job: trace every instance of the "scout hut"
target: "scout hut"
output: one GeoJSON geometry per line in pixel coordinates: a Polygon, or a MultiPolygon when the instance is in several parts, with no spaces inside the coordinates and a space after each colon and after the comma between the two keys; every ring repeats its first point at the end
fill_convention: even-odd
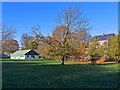
{"type": "Polygon", "coordinates": [[[11,59],[36,59],[40,57],[38,53],[35,51],[31,49],[27,50],[21,50],[17,51],[12,54],[11,55],[11,59]]]}

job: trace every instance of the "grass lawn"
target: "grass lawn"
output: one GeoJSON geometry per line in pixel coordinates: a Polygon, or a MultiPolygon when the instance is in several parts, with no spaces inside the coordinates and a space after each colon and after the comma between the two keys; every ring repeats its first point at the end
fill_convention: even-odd
{"type": "Polygon", "coordinates": [[[2,62],[2,84],[3,88],[118,88],[118,64],[102,64],[92,65],[87,63],[73,62],[75,63],[69,62],[65,62],[65,66],[61,66],[59,61],[41,60],[43,61],[35,61],[37,62],[31,61],[11,61],[6,61],[2,62]]]}

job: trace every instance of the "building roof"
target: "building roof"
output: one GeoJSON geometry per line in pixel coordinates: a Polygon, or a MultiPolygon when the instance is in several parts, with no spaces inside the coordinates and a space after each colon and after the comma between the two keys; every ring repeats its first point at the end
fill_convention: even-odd
{"type": "MultiPolygon", "coordinates": [[[[109,34],[106,34],[95,36],[99,41],[106,40],[108,40],[110,37],[116,35],[113,33],[109,34]]],[[[93,37],[92,41],[94,39],[93,37]]]]}
{"type": "Polygon", "coordinates": [[[30,51],[32,50],[30,49],[28,50],[20,50],[13,53],[12,55],[24,55],[30,51]]]}

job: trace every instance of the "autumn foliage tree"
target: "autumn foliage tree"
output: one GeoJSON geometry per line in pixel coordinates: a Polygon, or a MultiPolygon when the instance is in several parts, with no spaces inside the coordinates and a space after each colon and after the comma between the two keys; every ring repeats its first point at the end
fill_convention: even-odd
{"type": "MultiPolygon", "coordinates": [[[[37,51],[41,56],[42,58],[49,59],[54,59],[54,56],[57,56],[54,54],[56,53],[52,51],[55,51],[54,48],[53,48],[49,45],[45,43],[42,43],[38,45],[37,51]]],[[[56,59],[58,59],[57,57],[56,59]]]]}
{"type": "Polygon", "coordinates": [[[114,59],[117,63],[120,59],[120,55],[119,46],[119,42],[120,34],[116,35],[110,38],[109,40],[109,44],[108,49],[109,59],[114,59]]]}
{"type": "Polygon", "coordinates": [[[93,40],[89,45],[89,51],[88,51],[91,58],[90,61],[91,59],[92,64],[95,64],[97,59],[98,59],[99,55],[99,48],[100,48],[97,37],[95,36],[93,40]]]}
{"type": "Polygon", "coordinates": [[[11,40],[5,40],[7,41],[3,42],[2,48],[3,52],[6,52],[10,57],[10,54],[18,50],[19,50],[19,45],[17,41],[13,39],[9,39],[11,40]]]}

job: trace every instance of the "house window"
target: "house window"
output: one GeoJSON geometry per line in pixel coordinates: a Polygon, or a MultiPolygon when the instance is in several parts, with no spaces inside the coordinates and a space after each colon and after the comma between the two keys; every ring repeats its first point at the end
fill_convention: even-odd
{"type": "Polygon", "coordinates": [[[17,55],[13,56],[15,58],[18,56],[15,56],[17,55]]]}
{"type": "Polygon", "coordinates": [[[29,57],[29,55],[26,56],[29,57]]]}
{"type": "Polygon", "coordinates": [[[23,57],[23,55],[20,55],[20,57],[23,57]]]}

